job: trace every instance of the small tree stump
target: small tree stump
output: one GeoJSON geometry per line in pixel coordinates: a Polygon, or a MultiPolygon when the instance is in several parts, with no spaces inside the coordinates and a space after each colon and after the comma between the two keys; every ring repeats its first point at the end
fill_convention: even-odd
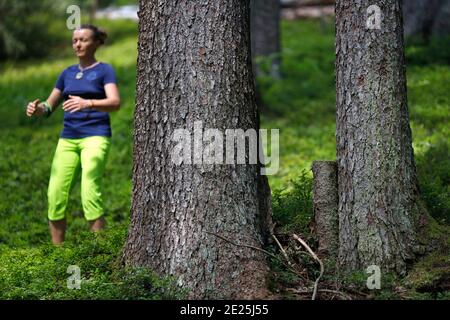
{"type": "Polygon", "coordinates": [[[325,255],[330,258],[337,258],[338,242],[338,196],[337,173],[337,165],[336,161],[314,161],[312,167],[314,177],[313,190],[313,203],[315,230],[319,240],[319,254],[325,255]]]}

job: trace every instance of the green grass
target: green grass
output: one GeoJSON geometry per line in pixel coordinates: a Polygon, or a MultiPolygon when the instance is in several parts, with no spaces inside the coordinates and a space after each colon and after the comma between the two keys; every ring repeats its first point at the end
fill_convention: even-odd
{"type": "MultiPolygon", "coordinates": [[[[54,248],[49,245],[46,212],[46,195],[51,162],[62,125],[61,109],[48,119],[31,118],[25,117],[25,104],[35,98],[45,99],[59,74],[66,66],[77,62],[70,54],[70,46],[54,59],[0,62],[0,132],[2,139],[0,146],[0,298],[61,299],[137,298],[156,299],[182,296],[171,285],[170,279],[159,279],[147,270],[119,270],[118,263],[128,224],[131,194],[133,114],[135,94],[136,50],[136,24],[130,21],[104,22],[98,23],[109,31],[112,42],[98,51],[98,60],[113,64],[117,73],[123,106],[119,112],[111,114],[113,142],[105,174],[104,196],[108,229],[96,237],[85,231],[89,228],[82,215],[79,183],[69,198],[67,242],[63,248],[54,248]],[[79,265],[84,282],[83,290],[70,290],[66,288],[68,265],[79,265]]],[[[282,22],[282,80],[276,81],[266,78],[258,79],[267,106],[262,115],[262,128],[280,128],[280,169],[278,174],[269,177],[274,199],[274,219],[287,229],[307,233],[312,214],[311,201],[311,165],[314,160],[335,160],[334,27],[313,21],[282,22]]],[[[441,55],[449,49],[442,49],[438,55],[433,56],[424,44],[413,43],[407,48],[409,105],[418,173],[424,197],[434,217],[442,223],[448,223],[450,214],[449,189],[449,104],[448,85],[450,78],[450,68],[441,55]]]]}
{"type": "MultiPolygon", "coordinates": [[[[104,29],[111,30],[123,28],[118,40],[100,49],[97,56],[98,60],[113,64],[117,74],[122,101],[121,111],[111,114],[113,145],[105,170],[104,198],[108,228],[105,232],[105,241],[110,245],[108,257],[103,261],[91,261],[80,270],[88,278],[86,283],[106,281],[115,284],[91,294],[83,291],[65,289],[66,269],[69,264],[78,264],[90,259],[92,253],[88,249],[92,244],[92,239],[86,231],[88,226],[82,215],[80,192],[80,183],[78,182],[69,198],[67,239],[65,248],[48,254],[49,239],[46,214],[46,195],[51,163],[62,125],[63,113],[59,109],[49,119],[39,118],[29,118],[25,116],[25,104],[35,98],[45,99],[51,90],[60,72],[68,65],[78,63],[72,55],[63,58],[21,62],[5,62],[0,65],[0,131],[3,137],[0,147],[0,180],[2,184],[0,195],[0,263],[3,267],[0,272],[0,298],[73,298],[77,296],[83,298],[116,298],[125,293],[126,286],[121,286],[119,279],[133,277],[133,273],[118,275],[114,262],[119,256],[125,237],[125,232],[116,235],[117,230],[127,230],[130,206],[132,162],[132,136],[137,48],[137,25],[130,21],[110,22],[104,29]],[[48,286],[58,288],[57,292],[48,292],[39,285],[51,278],[48,286]],[[61,260],[61,267],[47,261],[54,254],[61,260]],[[15,267],[19,260],[25,260],[19,267],[15,267]],[[97,272],[97,268],[103,263],[107,264],[97,272]],[[24,258],[32,255],[34,259],[24,258]]],[[[147,295],[137,289],[144,298],[160,297],[159,292],[147,295]]],[[[145,276],[140,272],[136,277],[151,277],[150,272],[145,276]]],[[[143,280],[147,288],[150,279],[143,280]]],[[[137,297],[131,293],[129,298],[137,297]]]]}
{"type": "Polygon", "coordinates": [[[176,299],[184,297],[185,293],[177,289],[174,279],[168,278],[162,279],[156,276],[151,270],[141,269],[121,269],[119,253],[121,249],[126,230],[124,225],[104,233],[94,234],[87,232],[80,232],[62,247],[55,247],[49,244],[41,244],[40,246],[11,249],[0,249],[0,298],[5,299],[127,299],[176,299]],[[69,270],[69,266],[77,266],[80,271],[81,284],[79,289],[69,289],[67,284],[75,284],[73,280],[74,272],[69,270]]]}
{"type": "Polygon", "coordinates": [[[334,27],[330,24],[324,27],[317,23],[305,22],[282,22],[282,71],[284,78],[280,81],[275,81],[269,78],[258,78],[264,102],[267,106],[262,115],[262,128],[280,128],[280,169],[277,175],[268,177],[272,187],[276,189],[285,187],[290,180],[295,180],[300,174],[302,170],[306,170],[311,177],[310,170],[313,160],[335,159],[335,129],[334,52],[334,27]]]}
{"type": "MultiPolygon", "coordinates": [[[[262,115],[262,128],[280,128],[280,169],[277,175],[268,177],[273,190],[288,192],[293,190],[291,181],[296,181],[303,171],[307,172],[307,177],[312,178],[311,166],[314,160],[335,160],[335,99],[334,76],[334,28],[332,24],[325,25],[310,21],[282,22],[282,67],[283,79],[278,81],[267,78],[258,79],[266,107],[262,115]]],[[[409,111],[418,176],[422,193],[432,215],[442,223],[450,223],[450,125],[450,97],[448,93],[450,80],[450,42],[443,39],[433,39],[430,44],[426,45],[417,40],[409,41],[406,50],[409,111]]]]}

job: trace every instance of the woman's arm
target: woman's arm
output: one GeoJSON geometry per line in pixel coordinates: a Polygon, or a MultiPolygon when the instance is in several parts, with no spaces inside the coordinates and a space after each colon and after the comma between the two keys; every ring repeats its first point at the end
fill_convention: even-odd
{"type": "Polygon", "coordinates": [[[60,89],[56,88],[54,88],[51,93],[47,99],[47,101],[50,106],[52,110],[52,112],[55,111],[59,104],[62,97],[62,94],[60,89]]]}
{"type": "MultiPolygon", "coordinates": [[[[29,103],[27,107],[27,110],[26,114],[30,117],[34,115],[35,116],[41,116],[45,114],[46,114],[46,108],[44,103],[39,103],[39,98],[34,101],[29,103]]],[[[46,101],[49,105],[51,108],[52,112],[56,109],[59,103],[62,96],[61,94],[61,90],[54,88],[49,96],[46,101]]]]}
{"type": "Polygon", "coordinates": [[[84,109],[89,108],[100,111],[107,112],[111,112],[116,111],[120,109],[120,98],[118,89],[116,84],[112,83],[109,83],[104,86],[106,97],[105,99],[84,99],[80,97],[76,96],[69,96],[69,99],[64,102],[63,107],[64,111],[71,112],[75,112],[84,109]]]}
{"type": "Polygon", "coordinates": [[[106,99],[96,100],[91,100],[92,102],[91,108],[95,110],[102,111],[106,112],[117,111],[120,109],[120,102],[121,104],[118,88],[116,84],[114,83],[109,83],[104,86],[105,92],[107,98],[106,99]]]}

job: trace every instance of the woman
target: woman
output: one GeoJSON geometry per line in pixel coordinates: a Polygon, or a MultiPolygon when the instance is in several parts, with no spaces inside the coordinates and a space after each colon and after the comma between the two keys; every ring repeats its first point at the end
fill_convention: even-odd
{"type": "Polygon", "coordinates": [[[27,116],[49,116],[58,107],[60,100],[64,100],[62,107],[64,111],[64,124],[53,159],[48,189],[48,217],[51,236],[54,244],[62,244],[65,238],[66,222],[65,213],[70,192],[81,169],[81,188],[82,204],[85,217],[90,223],[92,231],[97,231],[103,228],[105,224],[101,188],[102,176],[111,141],[111,131],[109,113],[120,109],[120,100],[114,69],[108,64],[96,61],[95,55],[96,49],[104,43],[107,35],[96,27],[92,25],[83,25],[73,32],[72,45],[76,55],[79,60],[79,64],[70,66],[63,71],[57,80],[53,90],[45,102],[39,104],[39,99],[29,103],[26,112],[27,116]]]}

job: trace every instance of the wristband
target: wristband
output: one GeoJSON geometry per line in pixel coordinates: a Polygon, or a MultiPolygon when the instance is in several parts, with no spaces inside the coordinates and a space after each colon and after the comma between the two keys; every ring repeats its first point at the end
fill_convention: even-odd
{"type": "Polygon", "coordinates": [[[43,105],[45,109],[45,113],[44,114],[47,119],[51,114],[53,112],[51,107],[49,103],[46,101],[41,104],[43,105]]]}

